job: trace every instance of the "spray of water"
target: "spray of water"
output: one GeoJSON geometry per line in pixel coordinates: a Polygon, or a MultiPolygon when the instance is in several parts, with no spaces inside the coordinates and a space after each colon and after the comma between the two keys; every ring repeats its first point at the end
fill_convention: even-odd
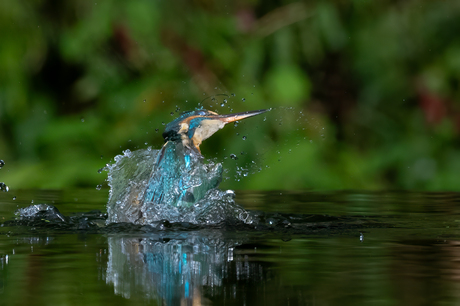
{"type": "MultiPolygon", "coordinates": [[[[230,190],[224,191],[215,188],[216,184],[210,184],[209,182],[221,181],[222,172],[220,163],[205,163],[202,158],[195,160],[191,165],[192,169],[183,174],[197,187],[202,187],[203,197],[191,205],[168,205],[168,197],[174,197],[174,194],[167,195],[163,202],[146,201],[145,193],[148,192],[148,180],[160,170],[154,167],[159,150],[149,148],[132,151],[127,150],[115,157],[115,163],[107,166],[110,191],[107,207],[108,217],[107,223],[115,223],[126,222],[140,224],[152,224],[158,221],[165,220],[172,222],[185,222],[206,225],[218,224],[224,221],[237,221],[252,225],[253,219],[250,213],[235,203],[234,198],[234,192],[230,190]]],[[[177,194],[179,194],[184,180],[177,182],[177,194]]]]}

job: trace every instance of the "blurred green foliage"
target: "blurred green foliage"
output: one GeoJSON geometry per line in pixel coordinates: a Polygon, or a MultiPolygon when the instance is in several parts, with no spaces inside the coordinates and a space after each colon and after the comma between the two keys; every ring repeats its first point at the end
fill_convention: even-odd
{"type": "Polygon", "coordinates": [[[202,151],[206,157],[222,161],[228,171],[222,187],[238,189],[384,189],[459,190],[460,157],[460,38],[460,2],[450,1],[256,1],[107,1],[97,2],[37,0],[33,1],[1,1],[0,8],[0,157],[7,164],[0,171],[0,179],[13,188],[56,188],[94,186],[103,182],[106,176],[97,171],[123,150],[161,146],[163,125],[173,119],[181,112],[201,106],[223,113],[274,107],[263,119],[256,117],[221,131],[203,144],[202,151]],[[238,155],[238,161],[228,158],[231,153],[238,155]]]}

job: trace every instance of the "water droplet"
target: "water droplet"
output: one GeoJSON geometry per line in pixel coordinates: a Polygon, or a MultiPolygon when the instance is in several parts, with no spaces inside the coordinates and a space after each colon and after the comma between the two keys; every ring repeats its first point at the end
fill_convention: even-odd
{"type": "Polygon", "coordinates": [[[85,122],[85,120],[82,116],[81,121],[81,122],[85,122]]]}
{"type": "Polygon", "coordinates": [[[100,168],[98,171],[99,174],[102,173],[102,172],[104,169],[105,168],[100,168]]]}
{"type": "Polygon", "coordinates": [[[245,102],[245,98],[242,98],[242,101],[245,102]]]}
{"type": "Polygon", "coordinates": [[[223,99],[223,102],[226,103],[227,103],[227,99],[223,99]]]}
{"type": "Polygon", "coordinates": [[[239,158],[234,154],[230,154],[230,156],[233,160],[237,160],[239,158]]]}
{"type": "Polygon", "coordinates": [[[245,136],[243,136],[242,139],[245,140],[248,138],[245,136]]]}
{"type": "Polygon", "coordinates": [[[171,112],[170,115],[173,116],[174,116],[174,112],[171,112]]]}
{"type": "Polygon", "coordinates": [[[97,185],[96,188],[97,190],[101,190],[102,186],[101,184],[97,185]]]}
{"type": "Polygon", "coordinates": [[[0,170],[5,164],[6,163],[2,160],[0,160],[0,170]]]}
{"type": "Polygon", "coordinates": [[[5,183],[1,182],[0,183],[0,190],[4,192],[8,192],[9,190],[9,188],[5,183]]]}
{"type": "Polygon", "coordinates": [[[165,124],[165,122],[162,122],[163,127],[165,124]]]}
{"type": "Polygon", "coordinates": [[[235,97],[237,95],[235,93],[231,93],[231,96],[235,97]]]}
{"type": "Polygon", "coordinates": [[[31,200],[31,204],[35,203],[34,202],[34,200],[31,200]]]}
{"type": "Polygon", "coordinates": [[[157,132],[158,134],[159,130],[158,127],[157,129],[156,127],[155,132],[157,132]]]}
{"type": "Polygon", "coordinates": [[[221,103],[220,106],[223,107],[226,105],[223,103],[221,103]]]}
{"type": "Polygon", "coordinates": [[[11,199],[16,200],[17,197],[15,196],[11,199]]]}
{"type": "Polygon", "coordinates": [[[143,101],[145,104],[146,100],[146,99],[144,99],[143,101]]]}

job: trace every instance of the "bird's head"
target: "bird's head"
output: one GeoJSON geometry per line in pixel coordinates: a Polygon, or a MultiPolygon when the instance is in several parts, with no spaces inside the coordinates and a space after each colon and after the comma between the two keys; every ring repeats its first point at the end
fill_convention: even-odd
{"type": "Polygon", "coordinates": [[[214,112],[202,109],[183,113],[180,117],[171,122],[167,125],[163,134],[165,141],[180,141],[185,146],[200,152],[199,146],[204,140],[208,138],[228,123],[240,120],[266,112],[268,110],[258,110],[225,115],[219,115],[214,112]]]}

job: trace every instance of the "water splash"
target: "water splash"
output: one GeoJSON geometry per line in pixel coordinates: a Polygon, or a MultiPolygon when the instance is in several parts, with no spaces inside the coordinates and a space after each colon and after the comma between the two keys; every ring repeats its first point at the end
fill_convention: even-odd
{"type": "Polygon", "coordinates": [[[9,191],[9,187],[3,182],[0,182],[0,191],[7,192],[9,191]]]}
{"type": "MultiPolygon", "coordinates": [[[[0,191],[7,192],[9,191],[9,187],[3,182],[0,182],[0,191]]],[[[2,160],[0,160],[0,170],[5,164],[6,163],[2,160]]]]}
{"type": "Polygon", "coordinates": [[[38,204],[34,205],[31,205],[27,207],[18,209],[15,213],[18,219],[22,220],[27,219],[41,219],[49,221],[65,222],[66,218],[61,214],[57,208],[51,205],[45,204],[38,204]]]}
{"type": "Polygon", "coordinates": [[[127,150],[115,157],[115,163],[106,167],[110,189],[109,200],[107,205],[108,217],[107,223],[128,222],[138,224],[152,224],[161,220],[167,220],[171,222],[184,222],[205,225],[212,225],[227,221],[237,221],[252,224],[254,220],[250,213],[235,203],[234,198],[234,192],[229,190],[223,191],[216,188],[222,179],[222,167],[220,163],[204,163],[203,158],[192,158],[189,165],[181,167],[178,171],[183,171],[174,182],[175,187],[159,197],[161,201],[149,201],[157,195],[148,187],[152,178],[158,180],[152,184],[162,184],[164,180],[171,183],[168,173],[154,167],[160,150],[154,150],[149,148],[132,151],[127,150]],[[188,192],[192,193],[193,202],[187,202],[182,196],[188,192]]]}

